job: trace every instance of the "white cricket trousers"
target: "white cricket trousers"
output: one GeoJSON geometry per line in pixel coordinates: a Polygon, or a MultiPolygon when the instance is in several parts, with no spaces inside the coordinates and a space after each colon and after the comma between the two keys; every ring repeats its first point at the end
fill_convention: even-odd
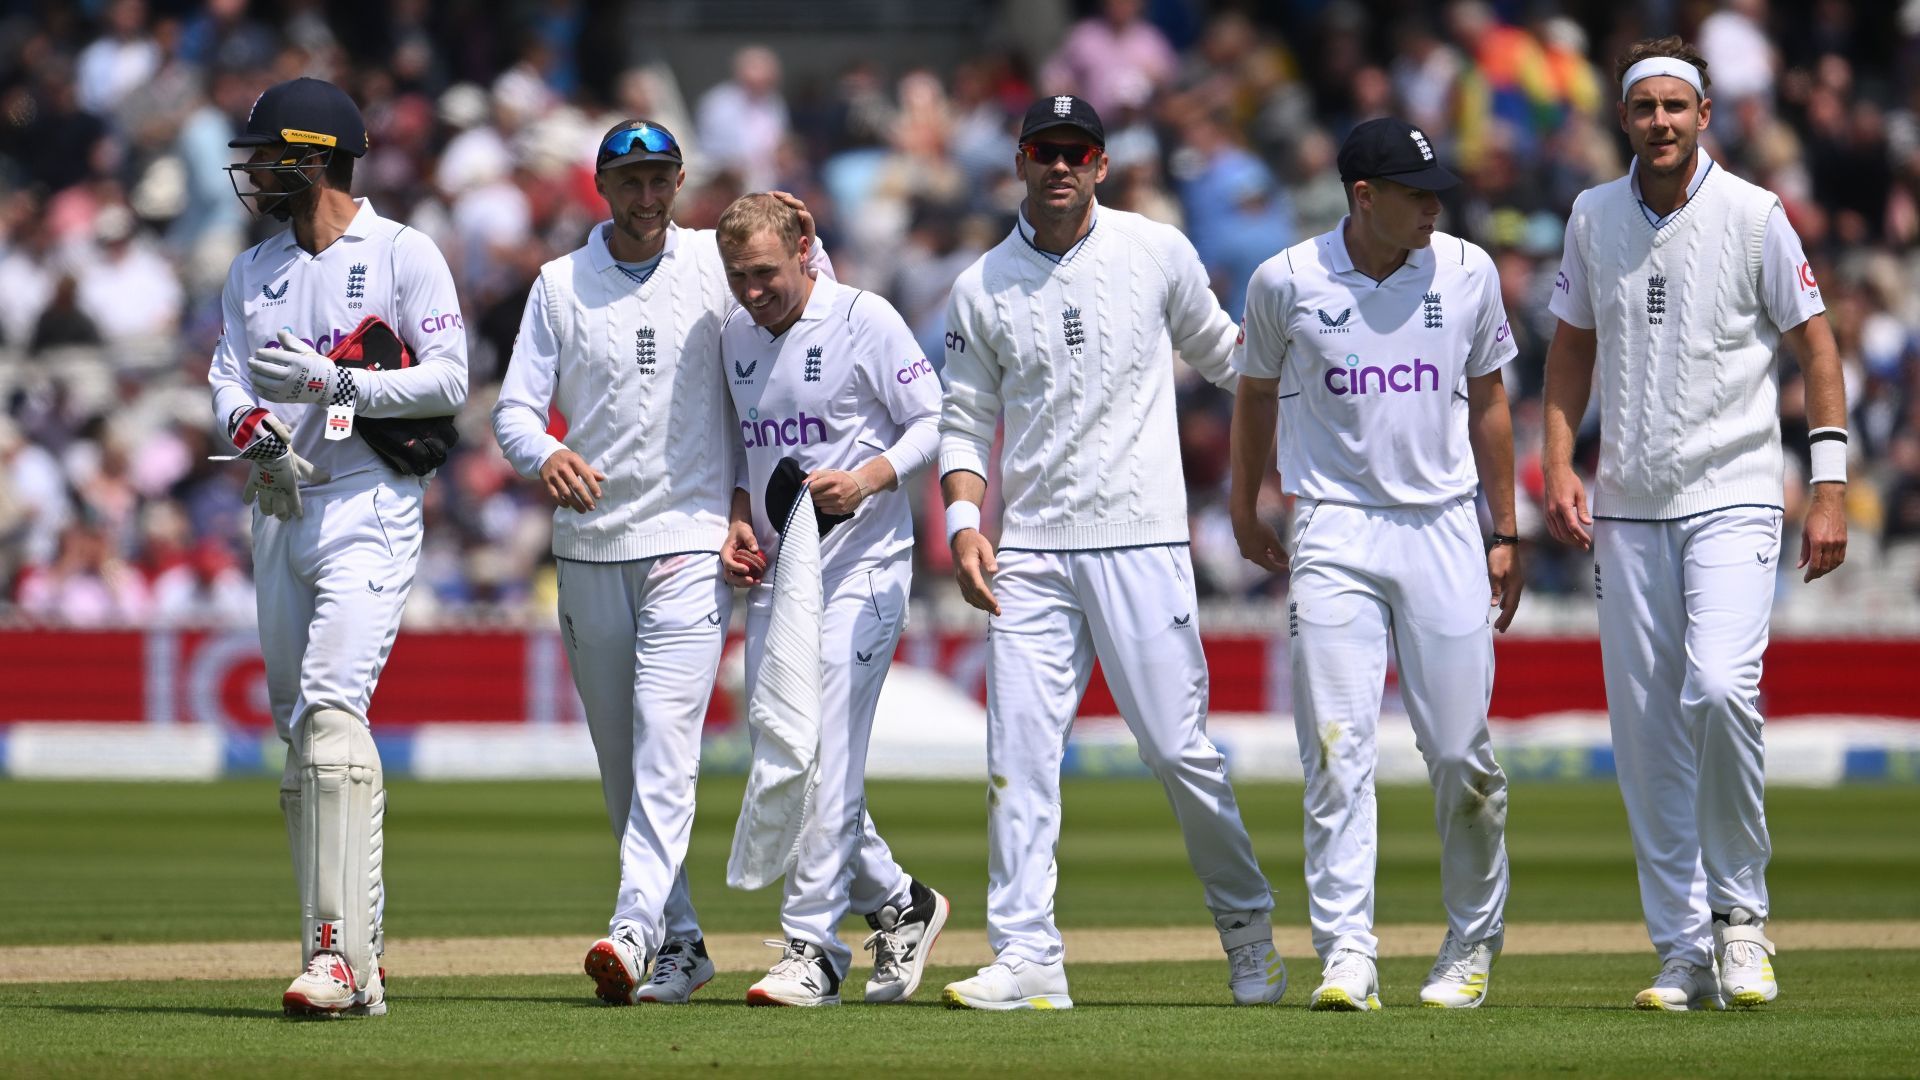
{"type": "Polygon", "coordinates": [[[1764,872],[1771,853],[1764,811],[1764,753],[1759,686],[1780,549],[1781,511],[1768,507],[1737,507],[1670,521],[1596,520],[1594,527],[1594,580],[1615,766],[1633,840],[1645,919],[1651,941],[1663,959],[1709,964],[1712,954],[1711,914],[1742,906],[1763,921],[1769,914],[1764,872]]]}
{"type": "Polygon", "coordinates": [[[399,475],[383,468],[359,473],[301,490],[304,515],[283,522],[256,509],[253,516],[254,581],[270,708],[281,740],[290,742],[293,725],[316,709],[339,709],[367,721],[370,698],[394,642],[421,551],[423,478],[399,475]]]}
{"type": "Polygon", "coordinates": [[[1289,644],[1295,724],[1305,778],[1305,869],[1314,944],[1323,961],[1343,948],[1378,955],[1373,927],[1375,874],[1378,854],[1375,779],[1378,726],[1389,645],[1397,658],[1400,689],[1433,789],[1435,820],[1441,843],[1442,897],[1451,931],[1464,942],[1481,940],[1501,930],[1510,874],[1503,840],[1508,798],[1506,777],[1494,757],[1487,722],[1494,666],[1486,563],[1474,503],[1467,497],[1439,507],[1375,508],[1302,500],[1296,505],[1289,605],[1289,644]]]}
{"type": "Polygon", "coordinates": [[[597,755],[608,818],[619,845],[620,878],[609,932],[631,929],[650,956],[668,941],[702,937],[685,882],[683,866],[691,833],[704,720],[724,646],[734,596],[722,577],[717,553],[701,552],[609,563],[557,560],[562,637],[597,755]]]}
{"type": "Polygon", "coordinates": [[[1219,751],[1204,733],[1209,690],[1188,547],[1182,544],[1079,551],[1001,550],[991,586],[1003,614],[989,619],[987,683],[989,846],[988,931],[994,953],[1047,965],[1062,962],[1064,949],[1053,913],[1061,816],[1060,773],[1069,733],[1096,658],[1144,762],[1164,786],[1216,925],[1235,914],[1266,915],[1274,906],[1269,885],[1259,868],[1219,751]]]}
{"type": "MultiPolygon", "coordinates": [[[[253,553],[257,611],[270,709],[283,744],[294,745],[294,727],[317,709],[341,710],[367,723],[371,696],[397,635],[402,611],[414,580],[423,537],[424,478],[399,475],[383,468],[358,473],[302,489],[303,516],[283,521],[254,509],[253,553]]],[[[375,881],[376,902],[372,929],[375,955],[383,950],[384,887],[375,881]]],[[[293,842],[296,882],[304,854],[293,842]]],[[[297,777],[290,772],[282,784],[298,787],[297,777]]]]}
{"type": "MultiPolygon", "coordinates": [[[[912,553],[904,552],[879,566],[858,569],[823,585],[820,742],[816,766],[817,785],[809,811],[813,823],[803,834],[796,864],[784,878],[781,917],[784,936],[817,944],[825,950],[838,976],[844,978],[851,964],[852,951],[836,934],[840,921],[850,912],[870,915],[890,903],[907,906],[911,882],[877,831],[865,805],[864,780],[871,733],[881,689],[906,622],[912,553]]],[[[748,688],[756,685],[772,614],[773,588],[769,582],[750,591],[746,633],[746,679],[748,688]]]]}

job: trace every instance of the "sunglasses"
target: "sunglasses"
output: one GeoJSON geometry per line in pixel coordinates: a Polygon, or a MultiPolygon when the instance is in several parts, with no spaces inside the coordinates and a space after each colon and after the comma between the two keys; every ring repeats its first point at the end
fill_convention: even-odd
{"type": "Polygon", "coordinates": [[[1021,143],[1020,149],[1027,159],[1043,165],[1050,165],[1054,162],[1064,160],[1070,167],[1082,167],[1091,163],[1102,152],[1100,147],[1085,143],[1036,142],[1021,143]]]}
{"type": "Polygon", "coordinates": [[[673,155],[677,160],[682,153],[679,145],[673,136],[663,128],[648,124],[644,124],[636,127],[616,132],[607,138],[600,146],[596,159],[597,167],[607,162],[634,152],[637,147],[649,153],[673,155]]]}

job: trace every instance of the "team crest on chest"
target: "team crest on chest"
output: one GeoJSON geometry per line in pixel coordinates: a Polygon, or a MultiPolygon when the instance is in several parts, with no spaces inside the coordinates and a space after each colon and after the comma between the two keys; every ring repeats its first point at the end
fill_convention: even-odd
{"type": "Polygon", "coordinates": [[[1656,274],[1650,277],[1648,281],[1646,302],[1649,325],[1660,325],[1666,312],[1666,288],[1667,280],[1664,275],[1656,274]]]}
{"type": "Polygon", "coordinates": [[[653,375],[656,371],[656,341],[654,328],[649,326],[637,329],[635,350],[636,364],[640,373],[646,375],[653,375]]]}
{"type": "Polygon", "coordinates": [[[1352,313],[1351,307],[1342,310],[1337,317],[1331,316],[1323,309],[1315,309],[1321,326],[1319,333],[1324,334],[1345,334],[1350,333],[1350,328],[1346,325],[1352,313]]]}
{"type": "Polygon", "coordinates": [[[808,347],[805,357],[803,373],[803,381],[816,383],[821,381],[823,347],[816,345],[808,347]]]}
{"type": "Polygon", "coordinates": [[[349,300],[357,300],[364,299],[367,270],[366,264],[355,263],[350,267],[347,279],[345,297],[349,300]]]}
{"type": "Polygon", "coordinates": [[[1063,313],[1063,327],[1065,342],[1071,356],[1078,357],[1082,354],[1085,338],[1080,309],[1074,306],[1068,306],[1063,313]]]}
{"type": "Polygon", "coordinates": [[[1425,329],[1440,329],[1443,325],[1443,312],[1440,293],[1435,292],[1428,292],[1423,295],[1422,310],[1425,329]]]}

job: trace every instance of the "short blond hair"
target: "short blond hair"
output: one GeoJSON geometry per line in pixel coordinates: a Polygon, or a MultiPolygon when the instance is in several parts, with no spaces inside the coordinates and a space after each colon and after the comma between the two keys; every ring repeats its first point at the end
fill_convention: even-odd
{"type": "Polygon", "coordinates": [[[721,215],[716,230],[719,243],[730,246],[745,244],[763,232],[770,232],[780,239],[788,252],[798,252],[802,233],[798,212],[769,194],[757,193],[739,197],[721,215]]]}
{"type": "Polygon", "coordinates": [[[1633,65],[1650,58],[1663,57],[1681,60],[1695,67],[1699,73],[1703,91],[1711,89],[1711,78],[1708,72],[1708,63],[1703,54],[1693,45],[1677,35],[1647,39],[1634,42],[1625,54],[1616,60],[1614,74],[1616,82],[1622,80],[1633,65]]]}

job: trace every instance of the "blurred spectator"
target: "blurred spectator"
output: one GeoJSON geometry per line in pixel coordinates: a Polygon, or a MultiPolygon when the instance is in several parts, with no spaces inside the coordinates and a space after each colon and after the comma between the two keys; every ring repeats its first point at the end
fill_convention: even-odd
{"type": "Polygon", "coordinates": [[[53,618],[72,625],[89,626],[140,622],[150,611],[150,592],[135,570],[116,555],[107,537],[96,525],[71,525],[61,534],[58,554],[50,565],[29,570],[19,587],[18,600],[21,610],[32,617],[53,618]]]}
{"type": "Polygon", "coordinates": [[[1292,212],[1285,192],[1262,161],[1237,142],[1234,131],[1214,117],[1202,115],[1181,132],[1185,144],[1175,152],[1172,166],[1189,236],[1211,276],[1229,314],[1238,320],[1243,307],[1246,286],[1258,264],[1293,243],[1292,212]]]}
{"type": "Polygon", "coordinates": [[[172,262],[136,237],[133,213],[122,204],[110,204],[99,211],[95,224],[95,239],[99,248],[80,259],[76,278],[78,305],[95,326],[104,344],[111,346],[136,344],[149,346],[170,335],[178,327],[183,293],[172,262]]]}
{"type": "Polygon", "coordinates": [[[782,73],[779,59],[768,47],[752,46],[740,50],[734,57],[732,80],[716,85],[700,98],[697,124],[704,153],[714,167],[735,171],[747,191],[763,191],[771,187],[773,159],[789,128],[789,114],[781,90],[782,73]]]}
{"type": "Polygon", "coordinates": [[[126,98],[144,86],[159,69],[162,55],[159,46],[147,33],[144,0],[111,0],[105,9],[104,34],[80,52],[74,74],[79,107],[98,117],[110,117],[126,98]]]}
{"type": "Polygon", "coordinates": [[[1176,55],[1161,31],[1143,18],[1144,0],[1103,0],[1100,15],[1077,22],[1041,72],[1041,86],[1044,93],[1073,93],[1085,99],[1104,115],[1142,84],[1154,90],[1169,82],[1176,69],[1176,55]]]}

